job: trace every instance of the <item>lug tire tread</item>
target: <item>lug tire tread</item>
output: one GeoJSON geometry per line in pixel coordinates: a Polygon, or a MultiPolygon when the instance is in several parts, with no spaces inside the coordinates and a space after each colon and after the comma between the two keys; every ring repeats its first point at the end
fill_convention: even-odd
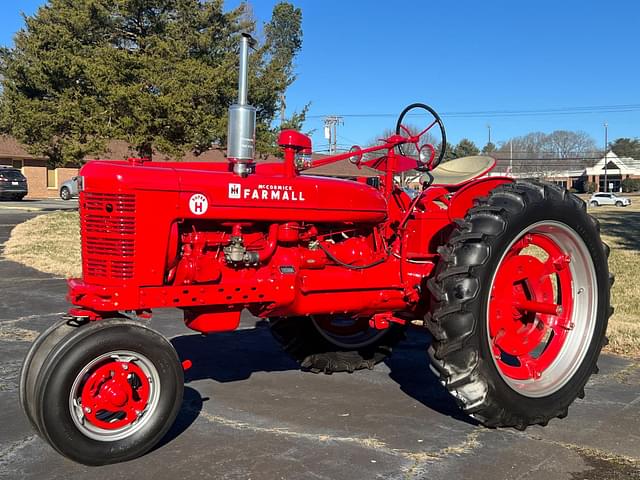
{"type": "Polygon", "coordinates": [[[279,317],[270,319],[270,329],[274,337],[288,354],[301,365],[302,370],[317,373],[331,374],[341,372],[353,373],[358,370],[367,369],[373,369],[375,365],[381,362],[391,355],[394,346],[405,337],[404,329],[398,325],[391,325],[386,334],[377,339],[374,344],[364,347],[351,350],[347,350],[332,344],[319,333],[309,317],[279,317]]]}
{"type": "MultiPolygon", "coordinates": [[[[584,383],[576,387],[574,396],[568,403],[551,405],[544,414],[512,410],[500,400],[501,396],[496,394],[496,388],[510,388],[505,386],[496,387],[496,383],[503,381],[496,372],[493,379],[486,373],[492,369],[485,364],[492,359],[482,358],[480,344],[479,322],[486,321],[479,317],[481,298],[481,278],[492,258],[495,240],[505,233],[513,219],[521,217],[540,204],[560,204],[579,211],[584,223],[599,232],[599,222],[587,213],[585,202],[558,186],[531,180],[503,184],[492,191],[489,196],[479,200],[468,212],[463,222],[456,225],[447,244],[439,249],[441,257],[434,274],[426,284],[433,300],[431,313],[425,316],[425,324],[433,336],[433,342],[427,350],[432,369],[443,385],[456,399],[462,409],[487,427],[511,427],[523,429],[530,425],[546,425],[551,418],[564,418],[574,397],[584,395],[584,383]]],[[[600,240],[605,264],[610,248],[600,240]]],[[[606,339],[603,335],[603,342],[598,342],[596,358],[606,339]]],[[[613,281],[612,275],[606,289],[607,297],[613,281]]]]}

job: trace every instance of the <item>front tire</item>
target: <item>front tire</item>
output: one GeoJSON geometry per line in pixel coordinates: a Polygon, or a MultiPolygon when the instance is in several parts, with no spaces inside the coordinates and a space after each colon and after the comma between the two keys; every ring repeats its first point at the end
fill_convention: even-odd
{"type": "Polygon", "coordinates": [[[333,315],[293,317],[279,317],[270,319],[270,325],[273,336],[283,347],[286,352],[299,362],[303,370],[319,373],[353,372],[362,369],[371,369],[390,355],[394,346],[404,338],[404,328],[394,324],[385,330],[376,330],[369,327],[367,318],[355,319],[347,316],[333,315]]]}
{"type": "Polygon", "coordinates": [[[19,389],[19,400],[22,408],[30,423],[40,436],[40,431],[35,420],[35,413],[33,409],[35,405],[34,398],[36,383],[39,374],[46,359],[56,345],[61,340],[79,326],[68,322],[70,321],[64,319],[55,323],[39,335],[33,343],[26,356],[21,369],[19,389]]]}
{"type": "Polygon", "coordinates": [[[69,188],[65,187],[62,187],[60,191],[60,197],[61,199],[66,201],[71,199],[72,196],[70,191],[69,188]]]}
{"type": "Polygon", "coordinates": [[[102,465],[130,460],[146,453],[163,437],[172,425],[181,406],[183,391],[183,371],[175,350],[163,336],[138,322],[125,319],[109,319],[90,323],[74,330],[64,337],[51,351],[38,375],[32,402],[35,422],[43,437],[60,453],[75,461],[88,465],[102,465]]]}
{"type": "Polygon", "coordinates": [[[500,186],[470,211],[441,250],[441,260],[428,286],[435,300],[432,312],[426,320],[435,340],[428,350],[433,369],[464,410],[488,427],[511,426],[522,429],[531,424],[545,424],[552,418],[566,416],[569,405],[584,394],[584,386],[596,367],[597,358],[604,343],[608,318],[611,313],[609,303],[611,279],[608,272],[607,257],[608,248],[600,240],[598,222],[585,213],[584,203],[560,187],[536,182],[519,182],[500,186]]]}

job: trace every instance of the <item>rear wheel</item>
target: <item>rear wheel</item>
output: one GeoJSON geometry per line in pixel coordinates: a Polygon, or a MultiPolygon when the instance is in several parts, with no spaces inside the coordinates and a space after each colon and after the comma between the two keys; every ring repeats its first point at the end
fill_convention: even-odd
{"type": "Polygon", "coordinates": [[[523,428],[531,424],[546,424],[550,418],[566,416],[568,407],[576,397],[584,396],[584,387],[589,377],[596,369],[596,361],[604,343],[607,320],[610,314],[609,299],[610,280],[607,263],[608,248],[600,241],[597,221],[585,213],[582,201],[560,188],[542,183],[518,182],[499,187],[469,212],[441,252],[442,258],[429,287],[436,301],[432,314],[426,319],[435,340],[429,350],[433,367],[446,387],[458,400],[464,410],[487,426],[511,426],[523,428]]]}
{"type": "Polygon", "coordinates": [[[75,461],[89,465],[101,465],[129,460],[144,454],[160,440],[172,425],[181,405],[183,390],[183,372],[175,350],[163,336],[137,322],[120,318],[89,323],[72,331],[56,344],[47,357],[35,383],[32,408],[34,420],[43,437],[59,452],[75,461]]]}
{"type": "Polygon", "coordinates": [[[590,204],[591,207],[598,207],[599,205],[600,204],[596,201],[591,201],[590,204]]]}
{"type": "Polygon", "coordinates": [[[371,328],[367,317],[356,317],[345,315],[317,315],[306,317],[281,317],[270,319],[271,330],[275,338],[292,357],[300,363],[303,369],[318,373],[350,372],[366,368],[371,369],[390,355],[393,347],[404,337],[404,328],[394,325],[384,331],[371,328]]]}

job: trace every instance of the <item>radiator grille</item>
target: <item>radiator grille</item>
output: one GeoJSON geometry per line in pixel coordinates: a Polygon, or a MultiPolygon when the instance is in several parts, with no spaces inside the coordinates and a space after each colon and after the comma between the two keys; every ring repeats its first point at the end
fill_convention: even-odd
{"type": "Polygon", "coordinates": [[[122,280],[134,278],[134,260],[135,248],[136,214],[135,195],[131,194],[118,194],[87,192],[82,192],[80,200],[81,210],[81,223],[83,243],[83,267],[85,275],[99,278],[122,280]]]}
{"type": "Polygon", "coordinates": [[[117,194],[88,192],[83,192],[84,195],[83,206],[86,210],[102,212],[110,205],[113,213],[135,213],[135,195],[131,194],[117,194]]]}

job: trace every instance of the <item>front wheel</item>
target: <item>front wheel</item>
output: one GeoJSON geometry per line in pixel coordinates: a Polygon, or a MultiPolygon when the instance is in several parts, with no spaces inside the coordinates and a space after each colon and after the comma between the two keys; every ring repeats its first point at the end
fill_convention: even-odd
{"type": "Polygon", "coordinates": [[[60,191],[60,195],[61,199],[66,201],[71,199],[72,196],[70,191],[69,188],[65,187],[62,187],[60,191]]]}
{"type": "Polygon", "coordinates": [[[621,201],[616,201],[616,207],[623,207],[623,202],[621,201]]]}
{"type": "Polygon", "coordinates": [[[429,287],[436,300],[433,312],[426,320],[435,339],[429,351],[433,367],[444,385],[458,400],[464,410],[487,426],[511,426],[522,429],[531,424],[546,424],[550,418],[566,416],[569,404],[584,394],[584,386],[596,367],[597,358],[604,343],[608,318],[611,312],[609,304],[611,279],[608,272],[606,247],[600,239],[597,221],[585,213],[583,202],[559,187],[542,183],[518,182],[500,186],[468,212],[464,222],[452,233],[429,287]]]}
{"type": "Polygon", "coordinates": [[[175,350],[163,336],[137,322],[124,319],[110,319],[91,323],[73,330],[58,342],[48,355],[39,372],[32,397],[27,395],[28,408],[41,434],[57,451],[75,461],[88,465],[102,465],[130,460],[147,452],[160,440],[173,424],[181,405],[183,390],[183,372],[175,350]]]}

